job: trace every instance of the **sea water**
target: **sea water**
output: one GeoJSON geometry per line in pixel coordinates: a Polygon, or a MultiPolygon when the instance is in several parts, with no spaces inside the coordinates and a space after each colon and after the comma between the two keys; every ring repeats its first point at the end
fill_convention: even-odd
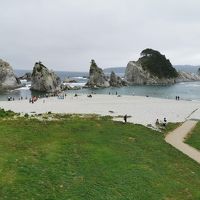
{"type": "MultiPolygon", "coordinates": [[[[162,98],[171,99],[175,99],[176,96],[180,96],[181,99],[188,100],[200,100],[200,82],[186,82],[182,83],[179,83],[171,85],[159,86],[150,86],[146,85],[140,86],[129,86],[118,88],[111,87],[111,88],[92,89],[88,89],[84,88],[79,90],[74,90],[66,91],[66,93],[89,94],[93,93],[100,94],[107,94],[116,95],[116,93],[119,95],[128,95],[145,96],[162,98]]],[[[30,83],[27,83],[27,85],[23,87],[14,90],[6,91],[1,91],[0,94],[0,100],[6,100],[9,96],[13,97],[17,100],[21,97],[25,98],[29,98],[32,96],[37,95],[44,95],[44,93],[33,92],[29,90],[30,86],[30,83]]],[[[88,73],[84,72],[56,72],[59,77],[63,80],[66,78],[70,78],[74,79],[78,82],[73,84],[83,86],[87,81],[87,79],[88,73]]],[[[30,71],[22,70],[16,70],[15,72],[18,77],[23,75],[27,72],[31,72],[30,71]]]]}

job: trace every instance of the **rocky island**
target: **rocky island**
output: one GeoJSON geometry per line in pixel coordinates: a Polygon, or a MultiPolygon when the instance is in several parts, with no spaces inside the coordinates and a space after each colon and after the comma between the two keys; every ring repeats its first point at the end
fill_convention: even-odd
{"type": "Polygon", "coordinates": [[[9,63],[6,62],[1,59],[0,60],[0,90],[10,89],[14,89],[20,87],[20,82],[15,75],[12,68],[9,63]]]}
{"type": "Polygon", "coordinates": [[[118,76],[112,71],[110,75],[110,79],[109,82],[111,87],[118,87],[127,86],[127,82],[123,80],[123,79],[118,76]]]}
{"type": "Polygon", "coordinates": [[[125,71],[125,80],[130,84],[146,85],[161,84],[173,84],[179,82],[194,81],[198,81],[200,80],[200,76],[189,73],[183,72],[177,72],[175,68],[172,65],[169,59],[168,59],[158,51],[151,49],[146,49],[141,52],[141,57],[137,60],[139,61],[131,61],[129,62],[125,71]]]}
{"type": "Polygon", "coordinates": [[[32,79],[31,90],[36,90],[36,91],[52,93],[59,92],[61,89],[61,79],[52,71],[51,71],[40,62],[36,62],[34,67],[33,69],[32,76],[31,81],[32,79]]]}
{"type": "Polygon", "coordinates": [[[92,60],[91,63],[89,74],[89,79],[87,83],[86,82],[86,87],[97,88],[101,88],[112,87],[120,87],[126,85],[126,81],[123,80],[119,77],[113,72],[111,73],[110,77],[106,76],[101,68],[99,68],[94,60],[92,60]]]}

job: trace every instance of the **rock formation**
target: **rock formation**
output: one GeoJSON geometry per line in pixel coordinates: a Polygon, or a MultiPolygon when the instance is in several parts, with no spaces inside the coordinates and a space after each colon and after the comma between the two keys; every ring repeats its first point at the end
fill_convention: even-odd
{"type": "Polygon", "coordinates": [[[175,79],[173,78],[159,78],[156,76],[151,74],[148,70],[144,70],[141,65],[142,64],[138,64],[140,63],[134,61],[130,61],[127,66],[125,73],[125,80],[130,84],[146,85],[161,84],[171,84],[175,83],[175,79]]]}
{"type": "Polygon", "coordinates": [[[76,83],[78,82],[74,79],[70,78],[65,78],[63,81],[63,83],[76,83]]]}
{"type": "Polygon", "coordinates": [[[109,87],[110,85],[108,79],[105,75],[102,69],[98,67],[94,60],[92,60],[91,63],[89,74],[89,79],[86,85],[88,87],[93,87],[91,88],[98,87],[109,87]]]}
{"type": "Polygon", "coordinates": [[[50,93],[51,92],[53,93],[58,92],[61,90],[60,85],[61,85],[61,81],[59,77],[52,71],[49,71],[47,67],[44,66],[41,62],[37,62],[34,67],[33,70],[32,75],[32,79],[31,90],[41,91],[42,92],[46,92],[50,93]]]}
{"type": "Polygon", "coordinates": [[[16,77],[14,73],[12,68],[9,63],[6,62],[1,59],[0,60],[0,89],[11,89],[18,88],[20,86],[20,82],[19,81],[16,77]]]}
{"type": "Polygon", "coordinates": [[[110,86],[115,87],[120,87],[128,85],[127,84],[127,82],[123,80],[112,71],[110,75],[110,81],[109,79],[110,86]]]}
{"type": "Polygon", "coordinates": [[[169,60],[165,58],[165,56],[161,54],[157,51],[151,49],[147,49],[143,51],[142,50],[141,57],[137,60],[139,61],[130,61],[127,66],[125,73],[125,80],[131,84],[137,84],[141,85],[148,84],[146,85],[161,84],[173,84],[177,82],[193,81],[197,81],[200,80],[200,76],[184,72],[177,72],[172,66],[169,60]]]}
{"type": "Polygon", "coordinates": [[[32,75],[33,74],[28,72],[23,75],[24,76],[18,77],[18,79],[22,80],[26,79],[24,80],[31,81],[32,75]]]}
{"type": "Polygon", "coordinates": [[[178,71],[178,76],[175,81],[175,82],[179,83],[177,82],[185,82],[196,81],[200,81],[200,75],[196,74],[189,73],[181,71],[179,73],[178,71]]]}

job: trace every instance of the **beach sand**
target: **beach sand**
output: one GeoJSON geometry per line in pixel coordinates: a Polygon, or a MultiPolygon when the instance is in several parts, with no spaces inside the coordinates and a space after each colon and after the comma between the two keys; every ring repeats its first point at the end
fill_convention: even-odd
{"type": "Polygon", "coordinates": [[[73,95],[67,95],[65,99],[58,99],[57,97],[53,97],[42,99],[38,99],[38,101],[33,104],[27,100],[5,101],[0,101],[0,107],[6,110],[11,110],[15,112],[22,113],[45,113],[50,111],[53,113],[81,114],[89,114],[110,115],[115,117],[122,116],[114,119],[122,121],[125,114],[132,117],[128,117],[128,122],[145,125],[152,124],[154,127],[156,119],[163,120],[165,116],[168,122],[183,122],[187,119],[195,119],[200,120],[200,101],[186,101],[182,100],[178,101],[174,100],[135,96],[124,96],[118,97],[115,95],[93,95],[92,98],[88,98],[87,95],[82,94],[75,98],[73,95]]]}

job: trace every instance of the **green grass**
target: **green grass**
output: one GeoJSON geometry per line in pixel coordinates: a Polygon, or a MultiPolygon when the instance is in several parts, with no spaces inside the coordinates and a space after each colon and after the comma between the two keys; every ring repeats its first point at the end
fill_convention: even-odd
{"type": "Polygon", "coordinates": [[[186,143],[190,145],[199,150],[200,150],[200,122],[199,122],[192,132],[191,132],[186,141],[186,143]]]}
{"type": "Polygon", "coordinates": [[[16,116],[20,114],[18,114],[13,112],[9,110],[10,111],[5,111],[4,109],[0,108],[0,119],[10,118],[16,116]]]}
{"type": "Polygon", "coordinates": [[[181,125],[181,123],[167,123],[167,125],[162,131],[164,134],[165,135],[169,133],[181,125]]]}
{"type": "Polygon", "coordinates": [[[164,142],[163,133],[159,133],[139,125],[125,124],[118,122],[113,122],[107,117],[99,119],[91,117],[86,118],[66,116],[63,120],[51,121],[40,121],[33,119],[22,118],[13,120],[0,120],[0,200],[30,200],[34,199],[39,200],[96,200],[167,200],[200,199],[200,166],[195,162],[190,159],[164,142]]]}

